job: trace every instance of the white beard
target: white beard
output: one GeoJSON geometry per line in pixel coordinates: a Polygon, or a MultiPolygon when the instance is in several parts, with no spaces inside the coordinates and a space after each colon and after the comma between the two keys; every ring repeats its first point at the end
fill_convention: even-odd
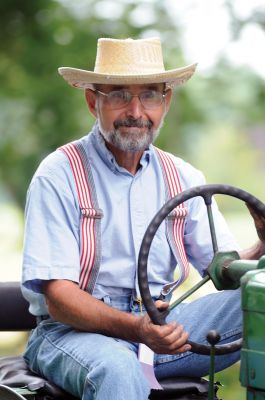
{"type": "Polygon", "coordinates": [[[106,142],[111,144],[115,147],[125,152],[132,152],[143,151],[149,147],[149,145],[155,141],[159,134],[164,121],[163,117],[157,130],[150,128],[144,128],[147,130],[144,132],[140,129],[142,128],[132,127],[131,132],[129,126],[127,134],[122,134],[119,129],[114,129],[110,131],[106,131],[102,126],[100,116],[98,116],[98,121],[99,129],[102,135],[106,142]]]}

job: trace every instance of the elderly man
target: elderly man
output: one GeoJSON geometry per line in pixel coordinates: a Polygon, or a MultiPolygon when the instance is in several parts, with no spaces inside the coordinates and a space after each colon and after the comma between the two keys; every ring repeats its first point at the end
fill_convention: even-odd
{"type": "MultiPolygon", "coordinates": [[[[202,376],[208,373],[208,358],[191,353],[187,339],[203,342],[209,329],[217,328],[221,335],[221,344],[239,338],[241,327],[239,291],[227,291],[209,295],[191,303],[178,306],[170,315],[165,326],[154,325],[144,311],[140,300],[136,267],[142,237],[151,219],[165,202],[171,187],[175,188],[171,195],[188,188],[205,183],[203,175],[187,163],[152,146],[170,106],[173,86],[182,84],[193,75],[196,65],[165,71],[159,38],[138,40],[99,39],[94,72],[70,68],[60,68],[59,72],[72,86],[85,89],[86,102],[90,111],[97,120],[90,134],[55,151],[43,161],[34,176],[27,196],[23,276],[23,290],[30,303],[30,311],[38,317],[39,323],[29,340],[25,359],[32,370],[46,377],[69,392],[82,399],[146,400],[150,391],[150,384],[144,374],[137,356],[140,343],[144,344],[154,352],[154,369],[157,377],[176,376],[202,376]]],[[[150,253],[150,262],[148,278],[153,299],[158,300],[164,285],[172,281],[176,263],[179,270],[179,284],[188,274],[187,259],[203,275],[212,257],[212,247],[205,207],[200,200],[194,199],[182,209],[185,219],[172,240],[171,225],[164,222],[156,233],[150,253]]],[[[216,205],[213,206],[219,247],[224,250],[238,249],[216,205]]],[[[238,359],[238,353],[218,357],[218,370],[226,367],[238,359]]],[[[240,254],[249,258],[259,258],[265,250],[260,242],[251,249],[240,254]]],[[[157,306],[165,309],[168,304],[159,300],[157,306]]]]}

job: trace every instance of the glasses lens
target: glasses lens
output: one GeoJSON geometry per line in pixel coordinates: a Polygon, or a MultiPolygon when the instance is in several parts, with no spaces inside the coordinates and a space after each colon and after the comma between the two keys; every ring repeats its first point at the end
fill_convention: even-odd
{"type": "Polygon", "coordinates": [[[130,102],[131,98],[131,96],[129,92],[123,90],[119,90],[117,91],[112,91],[109,93],[108,94],[108,100],[110,105],[113,109],[118,108],[116,109],[121,108],[125,106],[130,102]]]}
{"type": "Polygon", "coordinates": [[[153,90],[150,90],[143,92],[139,95],[141,103],[145,108],[150,109],[158,107],[162,103],[163,99],[163,94],[160,92],[153,90]]]}
{"type": "Polygon", "coordinates": [[[129,104],[133,97],[138,96],[143,107],[147,109],[153,109],[161,105],[162,101],[163,103],[164,96],[161,92],[154,90],[149,90],[142,92],[138,95],[132,95],[129,91],[123,90],[118,90],[116,91],[112,91],[107,94],[103,94],[108,97],[107,98],[109,106],[113,109],[117,109],[125,107],[129,104]]]}

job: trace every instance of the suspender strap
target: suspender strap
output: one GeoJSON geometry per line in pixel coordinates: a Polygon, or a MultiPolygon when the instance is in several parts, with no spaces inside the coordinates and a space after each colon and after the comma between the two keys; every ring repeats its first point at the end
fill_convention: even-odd
{"type": "Polygon", "coordinates": [[[68,158],[73,174],[77,190],[81,214],[80,233],[80,239],[81,243],[80,252],[80,269],[79,284],[80,288],[87,291],[92,294],[99,270],[101,257],[101,247],[100,240],[101,236],[100,223],[103,213],[101,209],[99,209],[92,173],[84,148],[80,141],[76,141],[65,145],[59,148],[65,153],[68,158]]]}
{"type": "MultiPolygon", "coordinates": [[[[180,277],[175,281],[164,286],[162,290],[162,294],[165,295],[169,294],[172,290],[181,284],[187,277],[189,273],[189,263],[186,254],[184,244],[184,227],[185,217],[187,214],[187,209],[182,202],[181,204],[174,209],[169,215],[166,221],[166,230],[169,243],[172,251],[180,269],[180,277]]],[[[155,147],[163,174],[166,191],[166,199],[167,201],[182,192],[182,189],[177,168],[169,153],[163,151],[155,147]]]]}
{"type": "MultiPolygon", "coordinates": [[[[98,204],[95,186],[90,165],[84,147],[80,141],[75,141],[59,148],[67,155],[72,170],[77,190],[81,216],[80,233],[80,239],[81,243],[80,252],[80,273],[79,284],[80,288],[92,294],[100,267],[101,255],[101,233],[100,224],[103,213],[98,204]]],[[[173,289],[181,284],[187,277],[189,273],[189,265],[186,254],[183,240],[185,216],[187,215],[187,210],[183,203],[182,203],[171,212],[166,221],[166,231],[170,247],[179,266],[180,270],[180,277],[175,281],[164,286],[162,292],[163,296],[169,294],[173,289]]],[[[165,184],[166,196],[167,201],[182,192],[178,171],[169,153],[167,153],[155,147],[163,174],[165,184]]]]}

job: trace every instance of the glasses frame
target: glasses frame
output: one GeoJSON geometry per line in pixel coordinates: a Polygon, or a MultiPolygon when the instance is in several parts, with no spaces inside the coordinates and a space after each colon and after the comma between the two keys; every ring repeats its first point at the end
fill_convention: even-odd
{"type": "Polygon", "coordinates": [[[110,102],[109,104],[111,108],[111,109],[115,110],[116,109],[121,109],[127,107],[130,103],[132,101],[133,97],[138,97],[139,100],[144,109],[151,110],[158,108],[165,100],[165,97],[169,89],[163,91],[162,93],[156,90],[145,90],[138,94],[132,94],[127,90],[122,89],[118,90],[113,90],[108,93],[105,93],[97,89],[94,89],[94,92],[98,93],[104,96],[109,100],[109,97],[110,93],[115,92],[119,92],[123,91],[129,93],[131,97],[128,103],[126,103],[126,105],[116,108],[117,107],[112,108],[110,102]],[[149,108],[150,107],[145,107],[140,97],[142,93],[148,92],[149,91],[154,91],[161,94],[162,96],[161,101],[157,106],[149,108]]]}

